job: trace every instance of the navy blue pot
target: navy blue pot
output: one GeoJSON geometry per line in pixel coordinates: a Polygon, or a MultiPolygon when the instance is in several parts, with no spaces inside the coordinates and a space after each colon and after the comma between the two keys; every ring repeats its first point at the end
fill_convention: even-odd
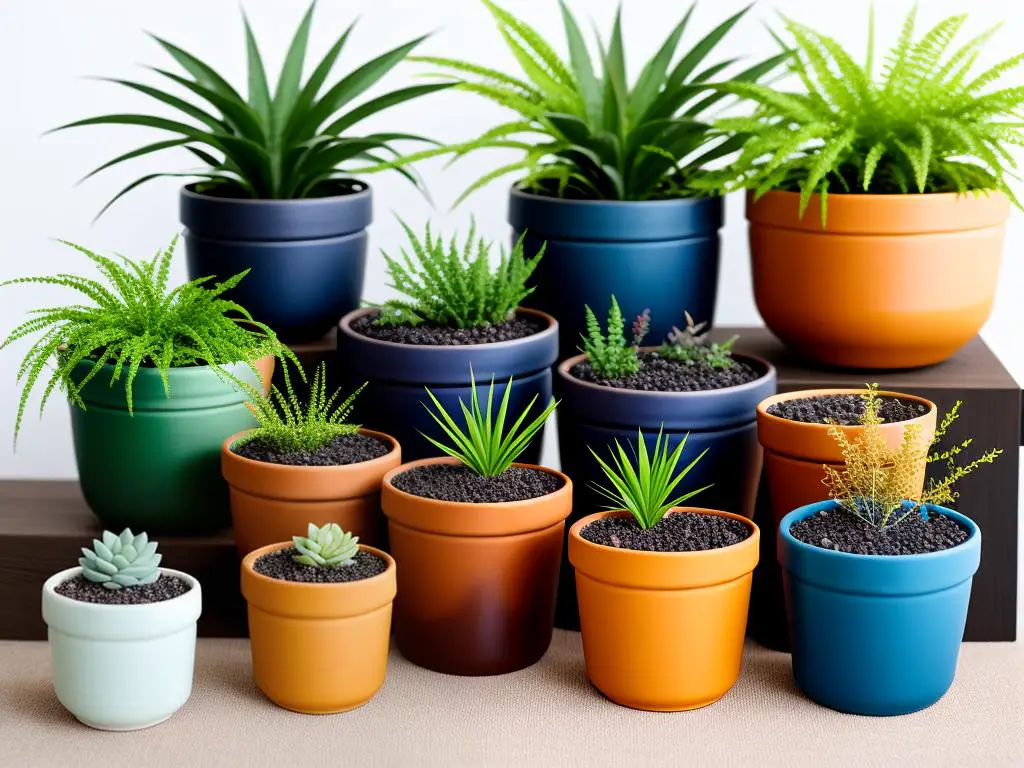
{"type": "Polygon", "coordinates": [[[291,343],[321,339],[343,315],[359,306],[364,276],[367,245],[366,229],[372,218],[372,191],[367,185],[352,194],[296,200],[256,200],[221,198],[198,193],[192,184],[181,189],[180,208],[190,280],[210,275],[223,279],[249,268],[251,272],[228,296],[291,343]]]}
{"type": "Polygon", "coordinates": [[[649,342],[659,344],[674,326],[684,327],[686,310],[697,322],[713,320],[716,299],[720,249],[719,232],[725,218],[722,198],[639,201],[591,201],[567,200],[537,195],[513,187],[510,194],[509,219],[515,240],[525,231],[524,251],[531,256],[546,241],[548,247],[532,278],[536,289],[525,303],[555,316],[561,327],[560,360],[576,354],[585,325],[584,305],[589,305],[604,323],[613,293],[628,321],[648,308],[653,316],[649,342]]]}
{"type": "MultiPolygon", "coordinates": [[[[339,323],[338,364],[348,389],[367,381],[368,385],[357,399],[352,421],[391,435],[400,443],[404,462],[439,456],[441,452],[422,436],[421,431],[443,440],[443,433],[422,404],[429,401],[424,388],[429,388],[457,423],[462,423],[460,398],[468,405],[471,399],[470,370],[485,394],[493,375],[495,383],[495,398],[501,398],[512,377],[509,413],[518,414],[537,396],[531,413],[537,416],[552,396],[552,367],[557,357],[559,328],[555,319],[534,310],[517,310],[543,321],[548,326],[536,334],[512,341],[472,345],[450,346],[411,345],[373,339],[351,329],[351,323],[374,309],[363,309],[349,313],[339,323]]],[[[535,438],[518,461],[539,464],[542,433],[535,438]]]]}
{"type": "MultiPolygon", "coordinates": [[[[706,448],[708,452],[687,476],[679,493],[713,484],[690,502],[698,506],[752,517],[761,473],[762,453],[756,434],[756,406],[762,399],[777,392],[775,367],[761,358],[745,355],[734,356],[765,372],[763,376],[748,384],[716,390],[693,392],[654,392],[618,389],[582,381],[571,376],[568,372],[585,358],[581,354],[559,364],[555,391],[561,401],[557,420],[562,471],[574,481],[573,512],[568,524],[602,509],[609,503],[593,489],[594,482],[607,486],[609,482],[587,447],[607,459],[616,439],[629,451],[628,442],[635,450],[639,429],[649,449],[653,449],[660,428],[672,451],[685,436],[688,441],[681,462],[684,467],[706,448]]],[[[564,559],[556,623],[560,628],[579,629],[579,622],[572,570],[566,555],[564,559]]]]}

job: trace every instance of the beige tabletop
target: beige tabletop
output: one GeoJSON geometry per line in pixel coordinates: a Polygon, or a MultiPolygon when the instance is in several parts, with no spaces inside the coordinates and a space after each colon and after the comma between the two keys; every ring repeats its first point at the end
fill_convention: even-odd
{"type": "Polygon", "coordinates": [[[509,766],[537,768],[551,766],[785,766],[914,768],[1024,766],[1024,646],[1020,644],[964,644],[955,685],[942,701],[922,713],[896,718],[872,718],[843,715],[815,705],[793,688],[788,655],[749,645],[740,681],[723,700],[699,711],[669,714],[642,713],[618,707],[604,699],[585,680],[579,634],[557,631],[549,654],[533,668],[509,675],[487,678],[460,678],[433,673],[414,666],[393,651],[387,682],[375,699],[359,710],[335,716],[303,716],[276,708],[252,686],[247,640],[199,640],[194,695],[181,711],[165,723],[145,731],[120,734],[96,732],[77,723],[59,704],[51,688],[49,651],[45,643],[0,641],[0,767],[66,766],[70,768],[179,768],[290,766],[297,768],[399,766],[509,766]]]}

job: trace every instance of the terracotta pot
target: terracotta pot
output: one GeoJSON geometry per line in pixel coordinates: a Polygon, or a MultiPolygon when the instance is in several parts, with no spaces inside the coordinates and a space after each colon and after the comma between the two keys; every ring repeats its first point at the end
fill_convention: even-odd
{"type": "Polygon", "coordinates": [[[365,704],[382,686],[386,673],[393,599],[396,592],[396,562],[385,552],[360,544],[360,549],[387,560],[388,568],[381,574],[364,580],[332,584],[313,584],[274,579],[257,573],[252,566],[260,556],[292,545],[288,540],[257,549],[244,557],[241,568],[241,590],[248,603],[248,620],[254,678],[257,686],[278,706],[301,713],[318,714],[344,712],[365,704]]]}
{"type": "Polygon", "coordinates": [[[627,512],[601,512],[583,518],[570,527],[568,548],[570,560],[575,568],[586,673],[591,682],[612,701],[632,708],[656,711],[678,711],[698,708],[716,702],[734,685],[740,672],[753,571],[759,556],[759,530],[753,522],[739,515],[700,508],[677,508],[669,514],[705,514],[732,518],[743,522],[752,532],[746,540],[729,547],[698,552],[645,552],[598,545],[581,537],[581,530],[591,522],[609,516],[626,516],[627,512]]]}
{"type": "Polygon", "coordinates": [[[813,197],[803,218],[799,217],[798,192],[771,191],[755,202],[748,195],[747,204],[755,300],[766,325],[793,351],[813,361],[837,366],[879,369],[917,367],[944,361],[978,333],[991,313],[1010,202],[1005,195],[996,191],[987,195],[925,194],[899,195],[828,194],[826,226],[821,225],[819,197],[813,197]]]}
{"type": "Polygon", "coordinates": [[[303,535],[309,522],[321,526],[332,521],[358,536],[361,542],[370,546],[384,546],[384,519],[380,512],[380,486],[383,475],[401,463],[401,448],[394,439],[382,433],[361,429],[359,433],[380,439],[392,446],[388,454],[369,461],[340,466],[292,466],[252,460],[235,453],[230,446],[247,432],[239,432],[224,441],[221,452],[222,473],[230,488],[230,506],[235,540],[240,555],[275,542],[288,541],[295,535],[303,535]]]}
{"type": "Polygon", "coordinates": [[[565,484],[555,492],[535,499],[497,504],[463,503],[426,499],[399,490],[391,483],[397,474],[427,464],[455,463],[453,459],[435,458],[408,463],[390,471],[383,479],[382,508],[387,517],[391,552],[401,565],[399,593],[395,608],[395,640],[404,656],[418,665],[447,674],[488,675],[507,673],[532,665],[546,653],[552,635],[557,585],[565,521],[571,510],[572,484],[568,477],[553,470],[526,464],[515,464],[558,476],[565,484]]]}

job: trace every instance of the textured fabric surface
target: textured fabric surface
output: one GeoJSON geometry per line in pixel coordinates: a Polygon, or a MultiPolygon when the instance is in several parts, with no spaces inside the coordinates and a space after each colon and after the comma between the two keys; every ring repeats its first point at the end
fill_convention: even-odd
{"type": "Polygon", "coordinates": [[[859,766],[919,766],[1024,766],[1024,644],[964,644],[955,685],[942,701],[920,714],[882,719],[843,715],[815,705],[793,688],[788,655],[749,645],[740,681],[722,701],[695,712],[666,714],[636,712],[609,703],[585,681],[579,634],[557,631],[552,648],[540,663],[519,673],[491,678],[457,678],[419,669],[393,651],[386,684],[374,700],[359,710],[335,716],[304,716],[278,709],[260,694],[251,681],[248,641],[200,639],[194,693],[184,708],[167,722],[146,731],[122,734],[95,732],[81,725],[61,707],[51,688],[49,651],[45,643],[0,642],[0,766],[11,768],[83,765],[194,768],[248,766],[356,767],[393,766],[696,766],[859,766]]]}

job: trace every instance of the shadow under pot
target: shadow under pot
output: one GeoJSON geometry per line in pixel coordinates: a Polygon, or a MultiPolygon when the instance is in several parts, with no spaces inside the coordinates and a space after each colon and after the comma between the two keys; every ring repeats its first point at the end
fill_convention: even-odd
{"type": "Polygon", "coordinates": [[[796,537],[794,526],[817,515],[839,516],[836,502],[826,501],[796,509],[782,519],[778,540],[778,560],[782,567],[792,642],[793,673],[798,687],[814,701],[840,711],[866,715],[897,715],[918,711],[940,700],[953,682],[969,605],[972,579],[980,564],[981,532],[971,520],[952,510],[928,504],[927,516],[939,515],[951,518],[962,532],[963,542],[944,550],[902,555],[855,554],[823,548],[796,537]]]}
{"type": "MultiPolygon", "coordinates": [[[[607,502],[593,487],[608,481],[589,449],[606,458],[617,439],[628,452],[627,442],[635,448],[639,429],[649,450],[653,450],[659,431],[663,430],[670,453],[685,438],[687,442],[682,461],[685,466],[707,448],[707,454],[689,471],[682,492],[714,484],[695,498],[707,506],[752,519],[762,467],[761,451],[757,438],[755,416],[758,402],[776,391],[776,371],[771,364],[759,357],[734,353],[740,384],[696,391],[652,391],[612,386],[581,378],[585,356],[580,355],[561,362],[555,389],[559,398],[558,428],[561,469],[574,480],[573,521],[603,509],[607,502]]],[[[580,627],[571,567],[567,553],[563,558],[556,626],[574,630],[580,627]]],[[[656,348],[643,348],[640,359],[657,352],[656,348]]]]}
{"type": "Polygon", "coordinates": [[[395,611],[395,640],[404,657],[421,666],[442,673],[472,676],[505,674],[537,663],[548,649],[552,636],[556,592],[565,522],[571,507],[571,480],[554,470],[518,463],[498,478],[480,478],[454,460],[441,458],[408,463],[388,473],[383,483],[382,506],[388,521],[391,552],[401,565],[395,611]],[[517,500],[474,501],[431,498],[420,494],[468,498],[457,490],[464,482],[474,489],[474,497],[517,500]]]}
{"type": "MultiPolygon", "coordinates": [[[[375,309],[360,309],[345,316],[339,324],[338,363],[348,389],[369,382],[354,405],[352,420],[393,436],[399,441],[405,461],[439,456],[443,454],[421,434],[434,432],[436,425],[422,403],[430,401],[424,389],[429,388],[447,413],[460,413],[459,399],[469,404],[472,396],[471,371],[478,385],[494,381],[494,399],[499,403],[512,377],[509,413],[521,413],[535,396],[534,414],[547,405],[552,395],[552,367],[558,355],[559,325],[552,317],[534,310],[519,309],[516,313],[516,327],[526,335],[506,341],[437,343],[437,338],[465,336],[461,331],[453,330],[431,335],[426,343],[405,343],[387,338],[408,338],[407,327],[395,334],[386,327],[374,327],[375,309]]],[[[539,462],[543,432],[539,432],[522,456],[525,463],[539,462]]]]}
{"type": "Polygon", "coordinates": [[[705,526],[728,530],[731,545],[694,551],[647,551],[629,548],[629,534],[637,541],[646,536],[626,512],[602,512],[580,519],[570,528],[568,548],[579,598],[582,640],[587,677],[596,688],[615,703],[642,710],[677,711],[699,708],[719,700],[734,685],[740,673],[753,570],[759,558],[759,530],[753,522],[741,516],[700,508],[675,508],[657,526],[674,527],[690,546],[702,537],[690,525],[698,515],[705,526]],[[615,547],[605,543],[622,528],[628,529],[615,547]],[[618,528],[595,531],[616,521],[618,528]]]}
{"type": "Polygon", "coordinates": [[[372,193],[369,186],[359,181],[351,190],[339,186],[339,194],[325,197],[287,200],[248,199],[217,196],[197,191],[195,183],[182,187],[180,195],[180,217],[183,224],[189,279],[211,276],[222,280],[250,268],[249,274],[225,296],[247,308],[253,317],[267,324],[286,342],[314,341],[324,336],[344,314],[359,306],[364,278],[367,244],[367,228],[372,220],[372,193]]]}
{"type": "Polygon", "coordinates": [[[371,547],[383,547],[385,538],[384,519],[380,509],[380,488],[383,475],[401,463],[401,450],[396,440],[382,433],[360,429],[358,434],[337,437],[318,451],[303,454],[283,453],[257,441],[236,448],[234,444],[248,433],[240,432],[224,441],[221,452],[223,476],[230,489],[230,505],[234,537],[240,557],[275,542],[286,541],[312,523],[321,527],[333,521],[371,547]]]}
{"type": "MultiPolygon", "coordinates": [[[[128,412],[124,375],[111,387],[110,380],[114,367],[108,364],[80,392],[87,408],[70,405],[75,454],[81,488],[87,504],[108,529],[129,527],[154,533],[190,534],[220,531],[230,524],[228,489],[220,474],[220,445],[228,435],[256,426],[256,420],[246,406],[248,395],[204,365],[169,369],[169,395],[165,392],[159,372],[153,367],[140,367],[133,385],[133,413],[128,412]]],[[[246,364],[235,364],[224,369],[256,386],[258,378],[246,364]]],[[[267,357],[255,362],[265,386],[270,382],[275,358],[267,357]]],[[[91,369],[93,363],[84,360],[73,371],[74,380],[81,381],[91,369]]]]}
{"type": "Polygon", "coordinates": [[[510,192],[509,221],[513,229],[513,242],[525,233],[524,252],[529,258],[546,242],[546,250],[532,277],[536,290],[524,303],[553,315],[562,326],[560,360],[576,354],[585,326],[585,305],[589,305],[600,318],[607,315],[611,295],[615,295],[625,317],[636,317],[646,308],[651,310],[652,324],[649,338],[660,341],[676,326],[686,327],[686,310],[698,322],[713,322],[720,257],[720,234],[724,213],[722,198],[686,198],[644,201],[574,200],[535,194],[513,186],[510,192]]]}

